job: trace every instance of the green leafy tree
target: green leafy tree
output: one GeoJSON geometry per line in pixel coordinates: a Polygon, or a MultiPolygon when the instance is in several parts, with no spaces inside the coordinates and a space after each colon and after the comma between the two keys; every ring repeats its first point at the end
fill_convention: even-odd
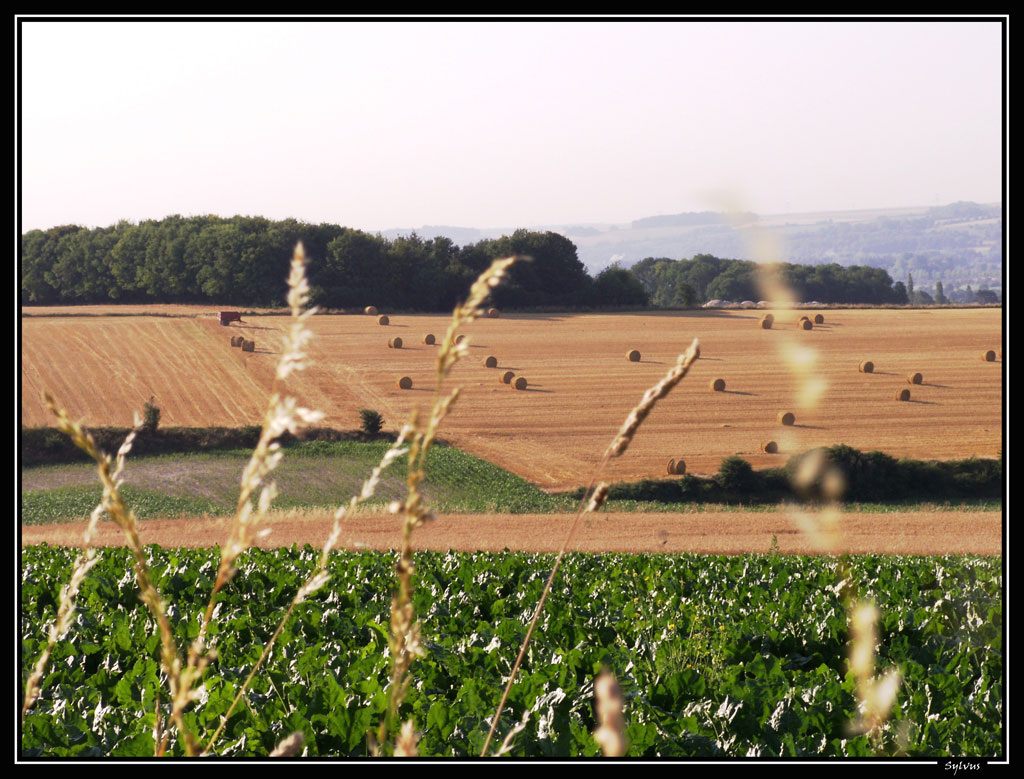
{"type": "Polygon", "coordinates": [[[518,229],[510,236],[483,242],[487,265],[495,258],[517,255],[531,257],[530,261],[517,263],[508,270],[508,280],[493,291],[493,299],[498,308],[513,308],[527,306],[589,305],[593,296],[593,282],[578,257],[575,245],[562,235],[549,231],[541,233],[518,229]]]}
{"type": "Polygon", "coordinates": [[[647,294],[641,282],[630,271],[613,265],[603,270],[594,281],[595,303],[599,306],[633,306],[642,307],[647,305],[647,294]]]}
{"type": "Polygon", "coordinates": [[[375,434],[380,432],[384,423],[384,419],[380,413],[371,409],[361,409],[359,412],[361,420],[361,429],[365,432],[371,434],[375,434]]]}
{"type": "Polygon", "coordinates": [[[731,264],[708,285],[706,293],[708,299],[719,299],[737,301],[755,299],[757,295],[756,264],[752,262],[744,262],[736,261],[731,264]]]}
{"type": "Polygon", "coordinates": [[[675,297],[677,305],[683,306],[685,308],[691,308],[697,303],[697,295],[696,291],[690,283],[684,279],[678,279],[676,287],[676,293],[675,297]]]}

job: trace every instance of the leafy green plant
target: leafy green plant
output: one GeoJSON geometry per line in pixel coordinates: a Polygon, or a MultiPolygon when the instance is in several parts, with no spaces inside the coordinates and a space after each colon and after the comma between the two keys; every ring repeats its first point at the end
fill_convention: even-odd
{"type": "MultiPolygon", "coordinates": [[[[603,666],[614,668],[624,692],[629,757],[849,756],[876,752],[920,757],[1000,755],[1004,680],[1000,558],[966,556],[865,556],[853,560],[853,572],[879,604],[880,659],[905,671],[900,704],[877,745],[846,731],[858,701],[846,654],[849,632],[846,609],[832,586],[836,561],[826,556],[570,554],[564,560],[566,588],[536,634],[501,723],[502,733],[530,715],[511,752],[521,758],[595,756],[592,676],[603,666]]],[[[244,702],[229,714],[217,751],[222,756],[264,757],[286,732],[302,732],[308,756],[366,757],[366,738],[386,704],[390,672],[385,650],[396,555],[390,552],[336,551],[325,566],[332,582],[296,607],[262,673],[251,681],[244,702]]],[[[554,558],[551,554],[416,552],[413,606],[422,619],[427,656],[420,658],[399,715],[416,720],[421,756],[478,755],[514,651],[522,640],[554,558]]],[[[133,560],[125,548],[101,549],[78,597],[74,641],[57,644],[43,696],[26,717],[21,746],[26,757],[152,756],[157,695],[163,698],[158,649],[133,582],[124,575],[133,560]]],[[[188,715],[203,734],[218,726],[260,652],[259,641],[288,608],[292,592],[317,571],[321,550],[308,546],[248,551],[237,585],[223,590],[215,630],[219,658],[203,678],[203,698],[188,715]]],[[[176,642],[186,646],[196,630],[219,557],[216,550],[147,548],[155,584],[182,617],[172,620],[176,642]]],[[[25,658],[37,654],[60,599],[57,585],[78,554],[75,549],[40,546],[23,550],[21,606],[25,658]]]]}

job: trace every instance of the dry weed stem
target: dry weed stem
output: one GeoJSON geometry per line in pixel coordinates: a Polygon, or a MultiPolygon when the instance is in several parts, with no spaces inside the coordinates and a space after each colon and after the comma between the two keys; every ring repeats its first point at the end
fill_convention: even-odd
{"type": "Polygon", "coordinates": [[[604,670],[595,683],[594,687],[596,702],[598,726],[593,735],[606,757],[618,757],[624,754],[627,746],[624,734],[624,723],[622,714],[624,703],[620,688],[614,675],[604,670]]]}
{"type": "Polygon", "coordinates": [[[608,488],[604,483],[594,487],[609,460],[624,453],[642,423],[650,413],[657,401],[668,395],[687,373],[699,350],[699,341],[695,338],[688,349],[678,357],[676,364],[660,382],[649,389],[638,404],[629,414],[626,421],[607,450],[581,500],[575,517],[570,526],[550,574],[503,692],[480,756],[485,756],[498,724],[500,717],[548,596],[569,544],[582,516],[599,508],[607,498],[608,488]],[[588,492],[592,496],[587,503],[588,492]]]}

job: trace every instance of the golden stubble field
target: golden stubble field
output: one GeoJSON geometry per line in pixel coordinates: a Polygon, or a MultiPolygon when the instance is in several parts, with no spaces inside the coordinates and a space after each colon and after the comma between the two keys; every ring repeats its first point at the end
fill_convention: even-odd
{"type": "MultiPolygon", "coordinates": [[[[802,312],[776,311],[772,330],[759,328],[760,310],[567,315],[506,315],[469,324],[470,358],[456,367],[449,383],[465,388],[441,432],[445,438],[550,490],[587,484],[615,432],[647,388],[659,380],[695,336],[701,340],[701,358],[674,392],[654,409],[626,454],[606,468],[605,479],[664,478],[669,458],[685,460],[689,473],[712,473],[729,454],[740,454],[757,468],[783,465],[790,455],[815,446],[844,443],[856,448],[924,459],[996,456],[1002,444],[1002,362],[982,362],[982,351],[1002,348],[1002,313],[1000,309],[822,310],[826,322],[804,332],[795,323],[802,312]],[[507,369],[529,381],[526,391],[515,391],[498,381],[507,369]],[[795,413],[796,425],[784,428],[776,419],[780,410],[795,413]],[[911,391],[910,402],[895,401],[894,394],[903,387],[911,391]],[[778,454],[760,452],[762,442],[777,441],[778,454]],[[875,363],[872,375],[857,371],[863,359],[875,363]],[[726,391],[711,392],[709,382],[724,378],[726,391]],[[921,372],[923,384],[907,384],[907,373],[921,372]],[[631,348],[642,352],[639,363],[625,359],[631,348]],[[482,365],[493,354],[497,369],[482,365]]],[[[151,394],[162,411],[162,425],[259,425],[271,386],[288,317],[258,315],[224,328],[206,306],[193,316],[22,317],[22,425],[52,425],[38,397],[44,387],[87,425],[127,425],[151,394]],[[256,341],[256,352],[247,355],[228,343],[235,333],[256,341]]],[[[353,314],[313,317],[312,366],[288,388],[306,404],[326,412],[325,426],[358,428],[360,407],[382,412],[388,429],[399,427],[415,405],[429,406],[437,347],[422,343],[427,332],[441,339],[450,319],[432,315],[394,315],[385,327],[374,317],[353,314]],[[410,391],[397,388],[401,375],[414,380],[410,391]],[[388,349],[388,338],[401,337],[403,349],[388,349]]]]}

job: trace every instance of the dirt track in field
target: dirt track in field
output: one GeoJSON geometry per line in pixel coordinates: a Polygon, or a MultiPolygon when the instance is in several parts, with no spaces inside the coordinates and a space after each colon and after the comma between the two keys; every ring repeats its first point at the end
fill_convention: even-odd
{"type": "MultiPolygon", "coordinates": [[[[833,534],[813,533],[786,512],[721,512],[694,514],[651,514],[617,513],[600,514],[581,520],[568,547],[570,551],[591,552],[735,554],[770,552],[774,536],[779,552],[790,554],[840,553],[922,555],[968,554],[1001,555],[1002,517],[1000,512],[939,512],[866,513],[842,515],[833,534]]],[[[415,549],[500,552],[506,548],[532,552],[558,552],[574,517],[570,515],[464,515],[444,515],[415,531],[415,549]]],[[[227,519],[149,520],[138,524],[141,542],[163,546],[213,547],[226,541],[230,525],[227,519]]],[[[393,516],[355,516],[344,521],[339,549],[395,549],[401,544],[400,520],[393,516]]],[[[309,514],[297,517],[273,516],[266,522],[272,533],[258,542],[261,547],[289,546],[293,543],[322,546],[333,523],[330,514],[309,514]]],[[[21,527],[22,544],[81,545],[84,522],[21,527]]],[[[123,545],[123,533],[109,521],[100,526],[96,545],[123,545]]]]}
{"type": "MultiPolygon", "coordinates": [[[[809,332],[796,328],[800,311],[776,311],[774,328],[762,331],[757,310],[571,315],[506,315],[469,324],[470,357],[454,369],[449,384],[465,388],[440,434],[456,445],[512,471],[545,489],[563,489],[587,483],[610,441],[647,388],[657,382],[696,335],[703,354],[683,382],[649,416],[627,453],[609,466],[603,477],[611,482],[663,477],[668,459],[683,459],[690,473],[716,473],[724,456],[740,454],[756,468],[782,466],[790,455],[819,445],[842,444],[927,460],[996,455],[1002,445],[1002,362],[983,363],[981,352],[1002,346],[1001,309],[848,310],[822,309],[826,321],[809,332]],[[517,393],[497,380],[506,369],[529,380],[527,391],[517,393]],[[780,411],[793,411],[797,425],[785,428],[775,420],[780,411]],[[708,391],[714,377],[726,380],[726,392],[708,391]],[[762,442],[776,440],[779,454],[761,453],[762,442]],[[910,388],[911,402],[894,401],[896,390],[910,388]],[[906,374],[921,371],[923,384],[908,385],[906,374]],[[635,348],[643,354],[641,362],[627,362],[626,352],[635,348]],[[857,372],[862,360],[874,361],[873,374],[857,372]],[[497,357],[497,370],[481,366],[488,354],[497,357]]],[[[289,318],[263,315],[223,328],[206,307],[195,318],[125,317],[23,317],[22,425],[52,424],[37,398],[44,386],[88,425],[127,425],[149,396],[154,395],[165,425],[236,425],[260,423],[289,318]],[[234,333],[256,340],[256,353],[246,355],[228,345],[234,333]]],[[[448,317],[395,315],[386,328],[367,315],[314,316],[313,367],[297,377],[292,390],[306,406],[326,412],[325,426],[357,428],[359,408],[374,408],[384,415],[387,428],[398,428],[415,405],[429,404],[437,347],[422,344],[424,334],[444,335],[448,317]],[[399,390],[395,381],[404,374],[414,381],[412,390],[399,390]],[[403,349],[387,349],[387,340],[399,335],[405,343],[403,349]]]]}

